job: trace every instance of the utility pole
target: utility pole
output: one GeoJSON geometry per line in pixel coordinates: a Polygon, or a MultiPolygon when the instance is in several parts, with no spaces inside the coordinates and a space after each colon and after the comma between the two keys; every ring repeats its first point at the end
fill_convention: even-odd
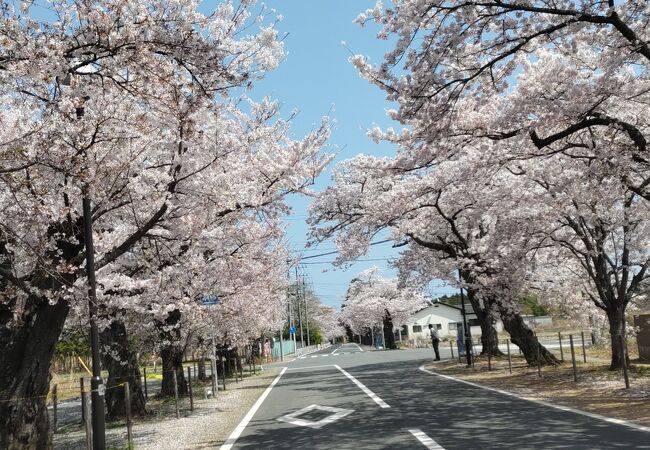
{"type": "Polygon", "coordinates": [[[298,268],[296,265],[295,269],[296,279],[296,297],[298,308],[298,317],[300,329],[301,344],[301,348],[305,347],[304,346],[303,322],[302,319],[302,309],[301,304],[300,293],[298,273],[298,268]]]}
{"type": "MultiPolygon", "coordinates": [[[[461,305],[461,309],[463,320],[463,329],[465,337],[465,344],[467,363],[467,367],[471,367],[472,362],[471,347],[471,333],[467,323],[466,311],[465,306],[465,300],[464,293],[462,287],[460,289],[461,305]]],[[[458,270],[459,282],[463,281],[462,280],[461,273],[460,269],[458,270]]]]}
{"type": "Polygon", "coordinates": [[[307,300],[305,286],[304,277],[303,280],[303,284],[302,282],[303,289],[304,311],[306,328],[307,332],[307,346],[310,346],[310,335],[309,324],[308,313],[307,300]]]}
{"type": "Polygon", "coordinates": [[[91,398],[92,409],[93,447],[94,450],[105,450],[106,446],[105,441],[105,411],[104,398],[105,388],[101,375],[101,367],[99,345],[99,334],[96,321],[97,317],[96,286],[94,255],[94,248],[92,234],[92,222],[91,201],[86,192],[82,201],[83,206],[84,226],[84,235],[86,251],[86,267],[88,282],[90,332],[92,363],[91,398]]]}

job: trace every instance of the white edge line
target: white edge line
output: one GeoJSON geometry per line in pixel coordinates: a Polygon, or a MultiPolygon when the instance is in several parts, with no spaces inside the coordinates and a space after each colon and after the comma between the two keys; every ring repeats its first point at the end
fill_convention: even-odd
{"type": "Polygon", "coordinates": [[[287,369],[286,366],[267,388],[258,399],[238,425],[233,431],[225,442],[220,448],[220,450],[230,450],[246,427],[254,415],[260,407],[273,388],[278,382],[287,369]]]}
{"type": "Polygon", "coordinates": [[[341,350],[341,346],[338,347],[331,352],[330,354],[332,354],[332,355],[336,353],[336,350],[337,352],[340,348],[341,350]]]}
{"type": "Polygon", "coordinates": [[[389,408],[391,407],[387,404],[379,397],[362,383],[353,376],[339,366],[337,365],[333,365],[340,371],[356,385],[374,401],[382,408],[389,408]]]}
{"type": "Polygon", "coordinates": [[[360,347],[362,346],[357,345],[359,344],[354,343],[359,349],[361,352],[365,351],[360,347]]]}
{"type": "Polygon", "coordinates": [[[445,450],[443,447],[419,429],[409,429],[408,431],[426,447],[430,450],[445,450]]]}
{"type": "Polygon", "coordinates": [[[551,403],[526,397],[510,392],[482,385],[457,378],[451,376],[445,375],[428,370],[424,366],[420,366],[419,369],[424,372],[440,377],[466,384],[475,387],[499,393],[504,395],[513,397],[560,410],[570,412],[616,424],[626,426],[641,431],[650,432],[650,427],[648,427],[620,419],[605,416],[595,413],[588,412],[566,406],[551,403]]]}

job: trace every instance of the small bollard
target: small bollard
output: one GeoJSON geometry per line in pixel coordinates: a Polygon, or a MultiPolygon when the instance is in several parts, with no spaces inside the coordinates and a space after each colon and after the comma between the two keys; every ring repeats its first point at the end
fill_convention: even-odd
{"type": "Polygon", "coordinates": [[[488,371],[490,371],[492,370],[491,359],[491,351],[488,351],[488,371]]]}
{"type": "Polygon", "coordinates": [[[536,342],[536,357],[537,361],[538,377],[541,378],[542,378],[541,367],[541,363],[540,346],[539,342],[536,342]]]}
{"type": "Polygon", "coordinates": [[[180,418],[179,401],[178,389],[177,376],[176,368],[175,367],[172,369],[173,373],[173,378],[174,388],[175,400],[176,418],[178,419],[180,418]]]}
{"type": "Polygon", "coordinates": [[[192,411],[194,410],[193,399],[192,383],[191,378],[191,367],[187,367],[188,383],[188,389],[190,400],[190,410],[192,411]]]}
{"type": "Polygon", "coordinates": [[[562,337],[561,332],[558,332],[559,345],[561,356],[561,361],[564,361],[563,349],[562,342],[562,337]]]}
{"type": "Polygon", "coordinates": [[[144,381],[144,388],[145,400],[148,400],[148,393],[147,376],[147,372],[146,367],[145,365],[143,369],[144,381]]]}
{"type": "Polygon", "coordinates": [[[462,363],[461,352],[460,346],[458,340],[456,343],[457,346],[458,356],[459,363],[462,363]]]}
{"type": "Polygon", "coordinates": [[[587,361],[585,346],[585,342],[584,331],[581,331],[582,350],[583,354],[583,360],[585,364],[587,361]]]}
{"type": "Polygon", "coordinates": [[[571,334],[569,337],[570,341],[570,345],[572,360],[574,382],[578,381],[577,377],[577,373],[575,355],[573,337],[571,334]]]}
{"type": "Polygon", "coordinates": [[[130,398],[130,389],[129,382],[124,382],[124,399],[126,420],[127,432],[127,440],[129,449],[133,448],[132,429],[131,403],[130,398]]]}
{"type": "Polygon", "coordinates": [[[506,340],[507,350],[508,361],[509,369],[509,373],[512,374],[512,367],[511,354],[510,349],[509,340],[506,340]]]}
{"type": "Polygon", "coordinates": [[[451,357],[452,361],[454,358],[454,354],[453,343],[454,342],[450,341],[450,345],[451,357]]]}
{"type": "Polygon", "coordinates": [[[57,424],[58,420],[57,413],[57,390],[58,386],[56,383],[53,387],[52,391],[53,411],[53,432],[56,433],[57,429],[57,424]]]}
{"type": "Polygon", "coordinates": [[[622,362],[624,379],[625,383],[626,389],[630,389],[630,384],[629,380],[627,362],[627,355],[625,341],[623,335],[618,336],[620,337],[621,351],[623,360],[622,362]]]}
{"type": "MultiPolygon", "coordinates": [[[[234,362],[234,369],[235,381],[237,385],[239,383],[237,367],[237,363],[235,358],[233,358],[230,360],[234,362]]],[[[230,366],[233,367],[233,365],[230,366]]]]}

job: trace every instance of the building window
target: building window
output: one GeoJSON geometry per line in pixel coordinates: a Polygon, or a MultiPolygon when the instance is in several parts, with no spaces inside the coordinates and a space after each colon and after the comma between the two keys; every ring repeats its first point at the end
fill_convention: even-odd
{"type": "Polygon", "coordinates": [[[422,326],[420,325],[413,325],[413,332],[416,333],[421,332],[422,330],[422,326]]]}
{"type": "Polygon", "coordinates": [[[450,322],[448,325],[449,332],[450,331],[458,330],[457,329],[457,323],[453,322],[450,322]]]}
{"type": "Polygon", "coordinates": [[[434,324],[434,325],[436,328],[436,330],[440,330],[442,329],[442,325],[440,324],[434,324]]]}

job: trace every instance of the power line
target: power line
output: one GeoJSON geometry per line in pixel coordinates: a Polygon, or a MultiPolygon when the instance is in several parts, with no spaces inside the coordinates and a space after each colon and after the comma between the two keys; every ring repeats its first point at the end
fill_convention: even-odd
{"type": "MultiPolygon", "coordinates": [[[[340,253],[340,252],[341,251],[337,250],[335,251],[329,252],[316,255],[313,255],[302,257],[301,260],[314,258],[340,253]]],[[[384,240],[368,244],[371,246],[376,245],[377,245],[388,242],[392,242],[392,239],[387,239],[385,240],[384,240]]],[[[317,263],[302,263],[305,264],[319,264],[317,263]]],[[[362,260],[357,260],[360,261],[362,260]]]]}

